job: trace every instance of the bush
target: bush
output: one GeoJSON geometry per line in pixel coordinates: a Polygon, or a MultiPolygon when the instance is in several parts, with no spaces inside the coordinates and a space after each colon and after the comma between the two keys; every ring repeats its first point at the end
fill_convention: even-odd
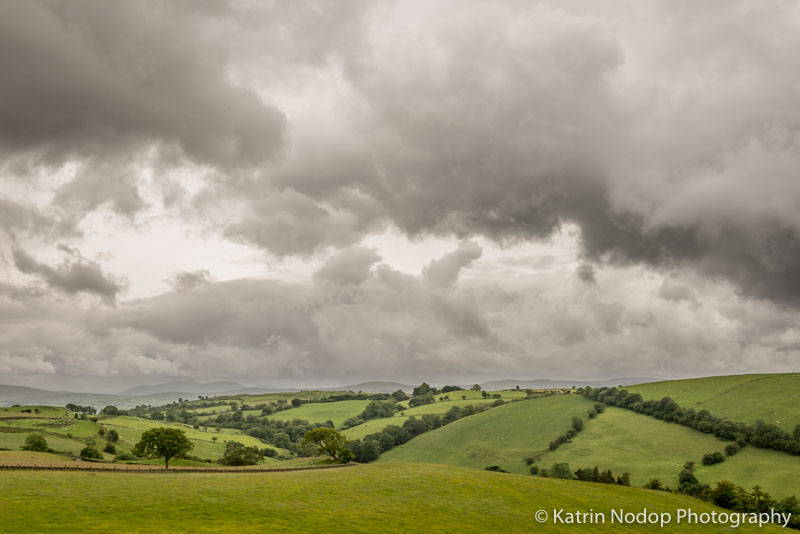
{"type": "Polygon", "coordinates": [[[256,447],[238,447],[227,449],[223,457],[220,461],[223,465],[230,466],[237,466],[254,465],[261,461],[264,457],[263,453],[256,447]]]}
{"type": "Polygon", "coordinates": [[[539,467],[535,465],[532,465],[530,468],[530,473],[531,475],[535,475],[539,473],[539,467]]]}
{"type": "Polygon", "coordinates": [[[48,452],[48,444],[45,438],[38,434],[33,433],[28,435],[25,440],[22,450],[38,452],[48,452]]]}
{"type": "Polygon", "coordinates": [[[135,456],[129,453],[119,453],[121,454],[117,454],[114,458],[114,461],[129,461],[136,460],[135,456]]]}
{"type": "Polygon", "coordinates": [[[732,456],[736,454],[740,449],[739,445],[735,443],[731,444],[730,444],[725,447],[725,454],[728,456],[732,456]]]}
{"type": "Polygon", "coordinates": [[[578,417],[573,417],[572,420],[572,428],[577,432],[581,431],[583,428],[584,424],[582,419],[578,417]]]}
{"type": "Polygon", "coordinates": [[[703,457],[702,462],[704,466],[712,465],[723,462],[725,458],[722,453],[717,451],[717,452],[706,454],[703,457]]]}
{"type": "Polygon", "coordinates": [[[571,479],[573,478],[571,470],[568,463],[564,462],[559,463],[555,463],[548,471],[548,476],[554,478],[567,479],[571,479]]]}
{"type": "Polygon", "coordinates": [[[102,459],[103,457],[102,453],[93,447],[87,446],[82,449],[79,454],[80,457],[88,459],[102,459]]]}
{"type": "Polygon", "coordinates": [[[113,443],[107,443],[103,450],[104,452],[112,454],[116,454],[116,449],[113,443]]]}
{"type": "Polygon", "coordinates": [[[510,472],[506,470],[497,465],[492,465],[484,468],[484,470],[498,472],[504,473],[508,473],[510,472]]]}

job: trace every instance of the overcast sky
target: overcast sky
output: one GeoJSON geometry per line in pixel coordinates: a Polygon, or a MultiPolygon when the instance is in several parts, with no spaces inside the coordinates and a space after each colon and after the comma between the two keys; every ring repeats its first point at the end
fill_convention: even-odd
{"type": "Polygon", "coordinates": [[[239,381],[247,385],[334,385],[369,380],[468,382],[497,378],[683,377],[710,374],[797,370],[800,345],[800,6],[790,1],[380,1],[167,1],[133,2],[0,0],[0,383],[79,390],[115,391],[131,385],[179,379],[239,381]]]}

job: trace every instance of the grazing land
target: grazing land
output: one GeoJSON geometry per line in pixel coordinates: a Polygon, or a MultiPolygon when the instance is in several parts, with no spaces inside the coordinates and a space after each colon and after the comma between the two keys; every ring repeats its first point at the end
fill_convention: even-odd
{"type": "Polygon", "coordinates": [[[569,429],[573,417],[587,418],[586,414],[593,404],[578,394],[553,396],[510,403],[456,421],[436,430],[424,434],[381,455],[379,461],[410,461],[439,463],[469,467],[483,468],[489,465],[498,465],[512,473],[527,474],[529,469],[524,460],[529,455],[547,450],[549,442],[569,429]]]}
{"type": "Polygon", "coordinates": [[[641,394],[645,400],[652,399],[659,400],[667,395],[684,408],[692,408],[697,411],[705,409],[718,417],[724,417],[737,422],[754,423],[759,420],[774,424],[790,432],[800,423],[800,374],[757,374],[722,376],[658,382],[623,387],[628,391],[641,394]]]}
{"type": "MultiPolygon", "coordinates": [[[[503,474],[465,468],[427,464],[390,463],[332,470],[255,474],[231,474],[174,473],[168,474],[102,473],[4,472],[0,478],[0,494],[4,503],[3,532],[174,532],[177,524],[185,532],[381,532],[402,533],[423,531],[437,533],[531,532],[536,529],[535,510],[561,508],[610,513],[611,508],[675,513],[678,508],[691,508],[698,512],[723,511],[688,497],[640,489],[503,474]]],[[[641,532],[639,525],[581,524],[580,532],[641,532]]],[[[658,532],[720,532],[717,525],[670,525],[658,532]]],[[[575,525],[548,525],[547,532],[576,532],[575,525]]],[[[766,526],[763,530],[743,525],[736,532],[779,532],[778,527],[766,526]]]]}

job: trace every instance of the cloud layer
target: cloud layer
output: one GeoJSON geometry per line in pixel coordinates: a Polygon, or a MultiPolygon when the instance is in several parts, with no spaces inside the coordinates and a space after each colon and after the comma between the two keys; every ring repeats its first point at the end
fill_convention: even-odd
{"type": "Polygon", "coordinates": [[[83,1],[8,2],[0,6],[0,256],[2,305],[13,317],[0,325],[0,372],[105,376],[212,375],[220,367],[246,376],[251,367],[286,378],[402,376],[413,378],[450,371],[466,374],[601,372],[685,375],[696,371],[782,369],[799,348],[795,327],[800,301],[800,112],[796,51],[800,46],[800,6],[785,2],[546,2],[295,2],[273,5],[241,1],[116,3],[83,1]],[[114,258],[113,235],[164,229],[236,243],[277,266],[300,261],[304,275],[220,279],[199,259],[140,257],[126,264],[114,258]],[[452,244],[418,273],[400,272],[364,241],[392,231],[410,240],[441,238],[452,244]],[[568,231],[573,233],[570,264],[550,264],[547,256],[517,257],[512,252],[568,231]],[[123,301],[127,288],[136,298],[138,261],[164,265],[165,294],[123,301]],[[528,274],[505,279],[515,263],[528,274]],[[496,250],[511,251],[502,262],[493,256],[496,250]]]}

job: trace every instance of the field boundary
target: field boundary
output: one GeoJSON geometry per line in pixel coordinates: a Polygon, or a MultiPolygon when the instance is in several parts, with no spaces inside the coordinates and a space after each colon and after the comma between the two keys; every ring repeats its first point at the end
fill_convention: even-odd
{"type": "Polygon", "coordinates": [[[154,468],[106,467],[53,466],[15,465],[0,465],[0,470],[29,471],[64,471],[97,472],[142,473],[253,473],[273,473],[297,471],[319,470],[352,467],[359,465],[355,463],[320,466],[299,467],[279,469],[235,469],[211,468],[175,467],[169,470],[154,468]]]}

